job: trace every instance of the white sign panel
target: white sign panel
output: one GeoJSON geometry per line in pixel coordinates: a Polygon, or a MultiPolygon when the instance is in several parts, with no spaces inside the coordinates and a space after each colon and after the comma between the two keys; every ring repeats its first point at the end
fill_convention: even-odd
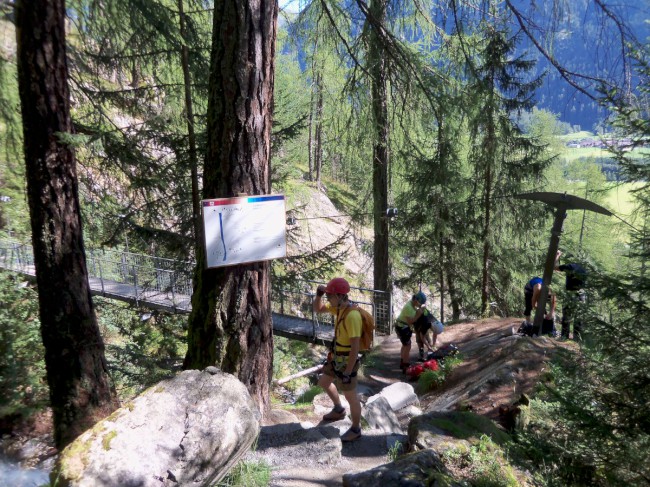
{"type": "Polygon", "coordinates": [[[285,195],[264,195],[258,196],[225,198],[202,201],[207,263],[207,267],[219,267],[286,257],[286,228],[285,195]]]}

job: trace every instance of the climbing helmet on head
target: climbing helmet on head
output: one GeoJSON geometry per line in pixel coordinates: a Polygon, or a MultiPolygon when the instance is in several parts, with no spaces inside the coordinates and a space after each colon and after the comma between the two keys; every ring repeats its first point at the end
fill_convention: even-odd
{"type": "Polygon", "coordinates": [[[348,294],[350,291],[350,286],[348,282],[343,278],[338,277],[330,280],[325,289],[326,294],[348,294]]]}

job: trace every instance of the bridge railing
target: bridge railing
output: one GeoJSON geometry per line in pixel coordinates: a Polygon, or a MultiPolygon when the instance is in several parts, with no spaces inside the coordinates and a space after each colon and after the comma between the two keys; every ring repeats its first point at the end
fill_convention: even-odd
{"type": "Polygon", "coordinates": [[[126,284],[138,289],[140,293],[167,294],[187,296],[191,296],[193,287],[191,274],[194,264],[190,262],[184,262],[139,254],[109,250],[89,250],[87,254],[87,266],[90,277],[98,278],[101,282],[108,281],[126,284]]]}
{"type": "MultiPolygon", "coordinates": [[[[157,297],[165,299],[175,311],[189,311],[193,288],[192,279],[194,263],[108,249],[91,249],[85,252],[89,277],[99,280],[102,294],[116,295],[131,299],[135,297],[135,302],[150,300],[157,297]],[[127,286],[116,287],[115,283],[127,286]]],[[[334,323],[331,316],[313,313],[312,306],[315,291],[318,285],[326,282],[310,281],[303,280],[283,289],[272,289],[272,311],[279,314],[311,320],[315,337],[318,326],[333,327],[334,323]]],[[[391,334],[393,327],[391,293],[353,286],[350,293],[350,299],[366,309],[374,316],[378,333],[391,334]]],[[[33,249],[31,245],[0,238],[0,267],[35,276],[33,249]]]]}
{"type": "MultiPolygon", "coordinates": [[[[332,315],[314,314],[312,310],[312,304],[315,294],[315,290],[319,284],[326,284],[325,282],[311,281],[301,281],[294,284],[292,289],[285,288],[273,291],[271,300],[273,312],[310,319],[314,322],[314,326],[334,326],[334,319],[332,315]]],[[[352,287],[349,294],[350,300],[364,308],[374,316],[377,332],[384,334],[392,334],[393,326],[391,293],[358,287],[352,287]]]]}
{"type": "Polygon", "coordinates": [[[31,246],[14,242],[0,242],[0,262],[5,268],[24,273],[29,273],[27,272],[34,267],[34,261],[33,252],[31,246]]]}
{"type": "MultiPolygon", "coordinates": [[[[106,292],[108,287],[114,283],[127,285],[128,289],[123,292],[113,286],[110,293],[127,297],[134,296],[136,302],[145,297],[170,295],[172,302],[188,302],[193,290],[191,274],[194,266],[193,262],[185,262],[133,253],[113,250],[97,250],[91,249],[86,251],[86,260],[89,277],[99,279],[102,293],[106,292]]],[[[32,245],[13,241],[0,240],[0,267],[30,275],[35,275],[33,251],[32,245]]]]}

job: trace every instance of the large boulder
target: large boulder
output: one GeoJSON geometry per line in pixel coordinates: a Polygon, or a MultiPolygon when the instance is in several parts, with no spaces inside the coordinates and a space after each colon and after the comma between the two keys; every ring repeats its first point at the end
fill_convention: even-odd
{"type": "Polygon", "coordinates": [[[260,414],[244,385],[233,376],[222,372],[214,367],[209,367],[205,371],[187,370],[152,387],[83,434],[63,450],[51,478],[59,486],[89,487],[118,486],[156,487],[178,485],[210,486],[218,482],[249,449],[260,431],[260,414]]]}

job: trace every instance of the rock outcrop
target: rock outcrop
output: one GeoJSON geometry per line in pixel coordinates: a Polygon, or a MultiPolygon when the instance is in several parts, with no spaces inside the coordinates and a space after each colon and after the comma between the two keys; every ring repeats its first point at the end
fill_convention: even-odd
{"type": "Polygon", "coordinates": [[[428,487],[434,485],[444,485],[450,487],[465,485],[453,480],[437,453],[431,450],[425,450],[405,455],[392,462],[361,473],[343,475],[343,487],[363,487],[370,486],[395,487],[407,486],[412,487],[428,487]]]}
{"type": "Polygon", "coordinates": [[[222,372],[213,366],[203,371],[185,371],[152,387],[83,434],[63,451],[51,476],[58,486],[88,487],[119,486],[157,487],[175,485],[211,486],[218,482],[249,449],[260,431],[260,414],[244,385],[233,376],[222,372]]]}

